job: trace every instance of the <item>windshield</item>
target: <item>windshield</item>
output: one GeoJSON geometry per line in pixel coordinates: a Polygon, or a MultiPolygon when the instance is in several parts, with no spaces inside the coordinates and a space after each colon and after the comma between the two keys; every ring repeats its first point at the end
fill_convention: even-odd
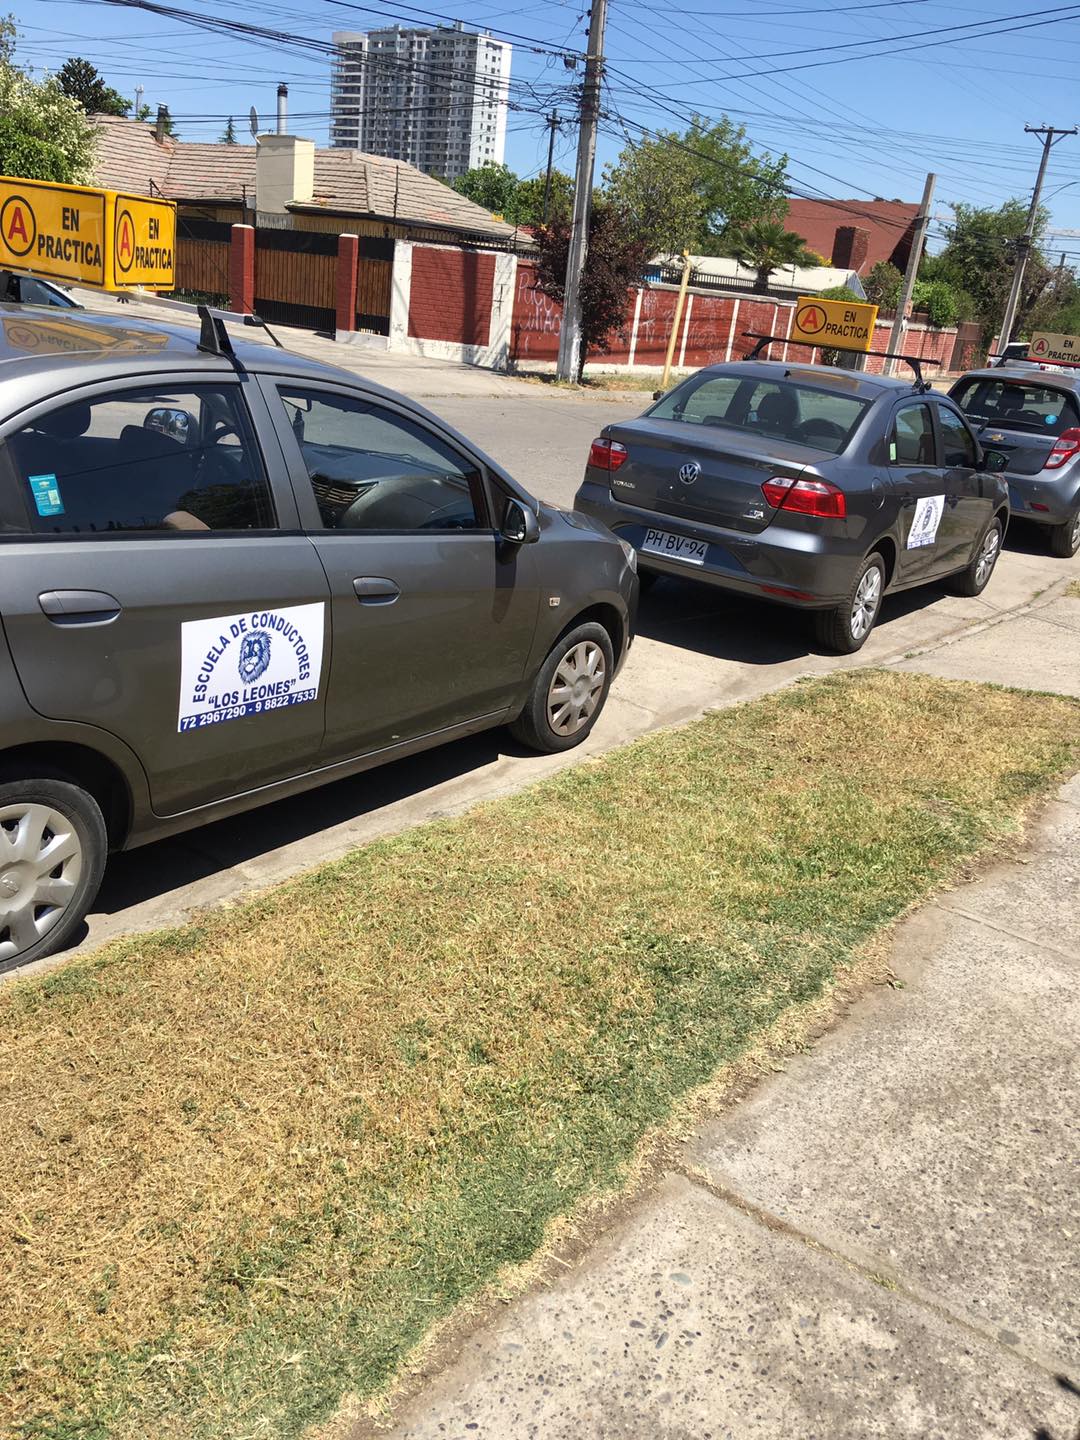
{"type": "Polygon", "coordinates": [[[651,418],[705,426],[734,429],[760,437],[763,442],[779,439],[835,454],[845,448],[870,402],[784,379],[763,381],[737,375],[704,373],[689,378],[663,398],[646,414],[651,418]]]}
{"type": "Polygon", "coordinates": [[[1068,391],[1051,387],[1043,383],[1027,382],[1011,376],[1003,379],[971,379],[960,382],[952,393],[952,398],[971,420],[1008,429],[1040,433],[1049,436],[1058,436],[1063,430],[1080,425],[1080,418],[1075,399],[1068,391]]]}

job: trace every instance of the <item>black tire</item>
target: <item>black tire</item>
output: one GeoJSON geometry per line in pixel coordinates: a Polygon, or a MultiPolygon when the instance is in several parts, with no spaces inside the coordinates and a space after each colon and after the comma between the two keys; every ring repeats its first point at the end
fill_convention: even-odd
{"type": "MultiPolygon", "coordinates": [[[[603,709],[610,687],[614,665],[614,657],[611,639],[606,629],[598,623],[588,622],[577,626],[561,637],[552,649],[537,674],[525,706],[520,715],[509,727],[514,737],[530,748],[543,753],[557,753],[571,749],[586,739],[603,709]],[[564,724],[575,724],[575,712],[592,704],[587,714],[579,714],[576,728],[564,731],[555,727],[552,718],[560,713],[551,694],[557,671],[583,646],[582,654],[590,664],[594,653],[599,652],[596,668],[602,668],[600,685],[590,689],[584,684],[578,689],[570,688],[576,698],[563,702],[572,706],[564,724]]],[[[578,672],[582,680],[596,678],[595,671],[590,678],[585,667],[568,665],[569,670],[578,672]]]]}
{"type": "Polygon", "coordinates": [[[1052,555],[1059,558],[1069,558],[1080,552],[1080,507],[1063,524],[1050,528],[1050,550],[1052,555]]]}
{"type": "Polygon", "coordinates": [[[107,830],[100,808],[92,796],[73,783],[52,775],[35,778],[0,779],[0,972],[23,966],[63,949],[79,927],[100,886],[108,850],[107,830]],[[39,887],[68,882],[72,885],[61,904],[35,903],[39,887]],[[43,807],[68,828],[64,832],[49,826],[46,819],[18,813],[31,806],[43,807]],[[35,847],[51,845],[59,839],[57,864],[47,871],[36,873],[47,850],[35,847]],[[14,838],[28,821],[26,844],[31,847],[25,858],[14,855],[14,838]],[[25,941],[26,929],[36,931],[39,938],[25,941]],[[63,841],[67,834],[75,844],[73,856],[71,844],[63,841]]]}
{"type": "Polygon", "coordinates": [[[814,613],[814,627],[816,638],[822,646],[836,653],[845,654],[855,653],[862,647],[875,625],[879,615],[886,582],[886,569],[884,560],[879,552],[871,552],[859,569],[843,602],[832,609],[814,613]],[[861,628],[863,622],[856,622],[856,611],[858,607],[866,615],[867,605],[857,606],[857,598],[863,595],[872,602],[869,608],[868,622],[861,628]],[[871,594],[866,587],[867,578],[873,570],[877,572],[876,590],[871,594]]]}
{"type": "Polygon", "coordinates": [[[1003,533],[1001,522],[996,517],[980,538],[971,562],[965,569],[949,578],[948,587],[953,594],[972,598],[982,593],[989,583],[1001,552],[1003,533]],[[989,565],[986,564],[989,551],[989,565]]]}

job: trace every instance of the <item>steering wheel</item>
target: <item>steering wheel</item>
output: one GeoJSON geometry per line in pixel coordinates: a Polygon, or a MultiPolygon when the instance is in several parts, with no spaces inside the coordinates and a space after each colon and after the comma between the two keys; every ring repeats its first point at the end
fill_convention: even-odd
{"type": "Polygon", "coordinates": [[[798,440],[807,440],[814,438],[842,441],[847,433],[839,424],[823,417],[813,417],[801,423],[795,428],[794,437],[798,440]]]}

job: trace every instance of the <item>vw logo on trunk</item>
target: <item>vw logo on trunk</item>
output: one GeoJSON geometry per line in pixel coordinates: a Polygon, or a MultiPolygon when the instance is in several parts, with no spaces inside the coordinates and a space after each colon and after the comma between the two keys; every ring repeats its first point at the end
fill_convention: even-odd
{"type": "Polygon", "coordinates": [[[681,482],[686,485],[691,485],[699,478],[701,471],[701,466],[696,462],[688,462],[679,469],[678,477],[681,482]]]}

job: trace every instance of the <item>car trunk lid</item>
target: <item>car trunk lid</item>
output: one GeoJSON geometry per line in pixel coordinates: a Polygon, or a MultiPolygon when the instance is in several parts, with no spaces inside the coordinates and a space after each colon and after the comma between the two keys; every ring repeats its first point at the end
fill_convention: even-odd
{"type": "Polygon", "coordinates": [[[622,501],[660,514],[752,533],[763,531],[778,512],[764,497],[762,484],[775,476],[800,478],[815,461],[822,458],[821,452],[777,438],[720,427],[692,426],[684,422],[644,419],[610,425],[604,433],[627,449],[627,457],[611,477],[612,494],[622,501]]]}
{"type": "Polygon", "coordinates": [[[979,440],[984,450],[993,450],[1003,453],[1007,459],[1007,473],[1019,476],[1032,476],[1042,471],[1057,439],[1056,435],[1005,429],[988,423],[979,433],[979,440]]]}

